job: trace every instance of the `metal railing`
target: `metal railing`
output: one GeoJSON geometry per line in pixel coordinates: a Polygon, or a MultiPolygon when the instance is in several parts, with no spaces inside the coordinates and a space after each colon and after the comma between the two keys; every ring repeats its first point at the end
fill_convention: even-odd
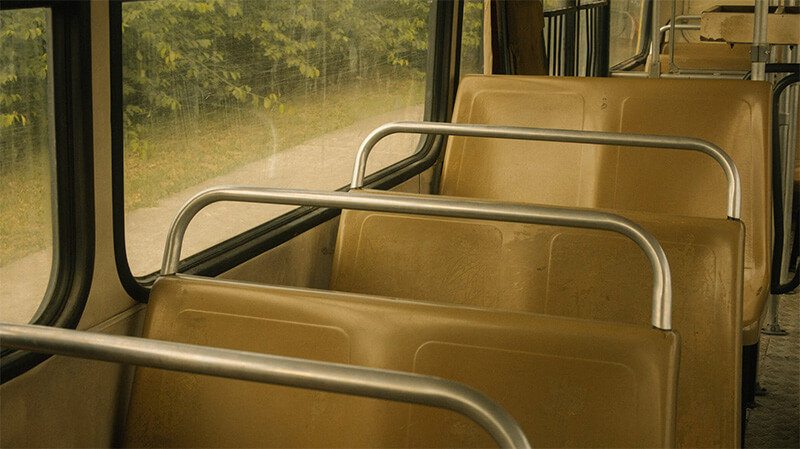
{"type": "Polygon", "coordinates": [[[741,182],[738,170],[729,155],[712,143],[699,139],[684,137],[618,133],[500,126],[427,122],[393,122],[381,126],[372,131],[361,144],[356,157],[350,189],[358,189],[363,186],[367,159],[375,144],[386,136],[397,133],[406,133],[448,135],[524,140],[613,145],[632,147],[645,147],[695,151],[710,155],[722,168],[728,181],[727,194],[727,217],[733,219],[739,219],[741,215],[741,182]]]}
{"type": "Polygon", "coordinates": [[[670,43],[673,45],[677,38],[674,34],[674,31],[679,30],[700,30],[700,24],[679,23],[679,22],[700,21],[702,17],[699,15],[678,15],[667,24],[659,27],[659,50],[666,41],[666,34],[668,30],[670,33],[670,43]]]}
{"type": "MultiPolygon", "coordinates": [[[[785,69],[793,68],[794,72],[778,81],[773,90],[772,113],[772,187],[773,209],[773,224],[774,236],[771,267],[771,294],[776,295],[789,293],[800,285],[800,265],[786,282],[782,282],[783,275],[791,261],[784,257],[791,255],[791,250],[787,255],[784,247],[787,239],[791,237],[792,219],[786,220],[784,213],[792,214],[789,199],[793,186],[793,176],[792,163],[794,159],[793,152],[786,152],[787,157],[782,162],[782,141],[790,140],[791,134],[782,140],[780,130],[780,97],[789,86],[800,82],[800,67],[796,64],[785,69]]],[[[794,232],[794,239],[790,246],[795,247],[800,244],[800,225],[794,232]]],[[[800,223],[796,217],[795,222],[800,223]]],[[[774,318],[773,323],[778,321],[774,318]]]]}
{"type": "Polygon", "coordinates": [[[668,66],[666,72],[659,75],[662,78],[668,78],[668,75],[681,74],[696,78],[701,78],[703,74],[710,79],[741,79],[747,72],[742,70],[720,69],[704,69],[688,67],[678,67],[675,62],[677,36],[675,32],[678,30],[687,31],[698,31],[702,29],[700,23],[693,24],[685,23],[677,23],[688,21],[701,20],[701,15],[678,15],[667,24],[659,27],[659,45],[658,49],[659,55],[663,45],[666,41],[666,36],[668,31],[670,36],[668,44],[668,66]]]}
{"type": "Polygon", "coordinates": [[[616,232],[629,238],[642,248],[653,269],[652,326],[664,330],[671,330],[672,294],[669,264],[662,248],[656,239],[639,225],[625,218],[605,212],[528,205],[502,204],[476,200],[458,200],[442,198],[426,198],[357,192],[337,192],[234,186],[222,186],[208,189],[196,195],[183,206],[172,223],[167,239],[161,274],[170,275],[178,271],[183,236],[192,218],[205,207],[216,202],[227,201],[324,207],[397,213],[539,224],[597,229],[616,232]]]}
{"type": "Polygon", "coordinates": [[[603,76],[608,70],[608,17],[610,13],[609,1],[603,0],[590,2],[577,0],[579,1],[568,1],[565,7],[553,10],[544,11],[544,34],[547,51],[549,76],[603,76]]]}
{"type": "Polygon", "coordinates": [[[0,323],[0,346],[42,353],[76,357],[257,382],[425,405],[451,410],[468,417],[485,429],[500,447],[517,448],[529,448],[530,444],[518,424],[510,414],[487,396],[467,386],[453,381],[426,375],[324,362],[132,337],[110,335],[34,325],[0,323]]]}

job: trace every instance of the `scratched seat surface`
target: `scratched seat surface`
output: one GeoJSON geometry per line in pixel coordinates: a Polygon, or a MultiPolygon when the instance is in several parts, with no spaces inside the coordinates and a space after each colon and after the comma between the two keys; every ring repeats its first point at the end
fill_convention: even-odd
{"type": "MultiPolygon", "coordinates": [[[[502,222],[441,218],[345,210],[341,216],[330,289],[435,302],[641,325],[651,321],[652,269],[640,248],[622,236],[605,231],[502,222]]],[[[741,282],[744,229],[739,221],[629,212],[623,215],[644,227],[659,240],[669,260],[673,281],[673,327],[683,336],[678,409],[677,443],[683,447],[732,447],[738,444],[740,432],[741,336],[741,282]]]]}
{"type": "MultiPolygon", "coordinates": [[[[679,347],[678,334],[640,326],[400,300],[316,290],[268,286],[184,276],[160,277],[152,290],[148,306],[144,337],[413,372],[448,378],[465,383],[489,395],[515,417],[534,445],[544,447],[666,447],[674,445],[674,423],[679,347]]],[[[475,424],[451,412],[405,404],[143,368],[136,369],[125,436],[128,447],[492,447],[492,440],[475,424]]]]}
{"type": "MultiPolygon", "coordinates": [[[[675,42],[674,63],[678,69],[692,69],[738,71],[747,71],[751,69],[750,48],[746,45],[737,45],[731,46],[725,43],[711,42],[675,42]]],[[[661,71],[665,72],[669,71],[669,44],[665,44],[660,55],[661,71]]]]}
{"type": "MultiPolygon", "coordinates": [[[[742,221],[746,228],[743,299],[743,344],[756,344],[769,287],[769,268],[771,247],[770,126],[771,87],[767,82],[724,80],[673,80],[500,76],[466,76],[459,86],[453,118],[453,122],[667,135],[701,138],[717,145],[729,154],[739,169],[742,182],[742,221]]],[[[725,217],[726,180],[720,167],[708,156],[692,152],[554,143],[451,137],[446,150],[441,189],[443,195],[461,196],[543,204],[639,211],[714,218],[725,217]]]]}

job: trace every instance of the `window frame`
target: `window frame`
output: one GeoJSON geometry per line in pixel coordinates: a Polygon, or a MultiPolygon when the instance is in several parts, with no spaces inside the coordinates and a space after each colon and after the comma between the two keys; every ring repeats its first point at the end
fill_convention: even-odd
{"type": "MultiPolygon", "coordinates": [[[[182,259],[179,270],[183,273],[207,276],[216,276],[339,215],[339,210],[325,208],[299,207],[202,251],[182,259]]],[[[110,2],[111,72],[112,182],[114,243],[116,264],[120,280],[127,293],[140,302],[147,302],[150,288],[158,276],[158,271],[139,277],[134,277],[128,263],[125,239],[124,174],[122,68],[122,2],[110,2]]],[[[453,79],[453,39],[458,39],[453,26],[458,8],[455,2],[432,0],[430,10],[424,120],[437,121],[448,120],[455,87],[453,79]]],[[[372,189],[388,189],[425,171],[439,159],[445,140],[442,136],[423,136],[414,154],[380,170],[365,178],[365,187],[372,189]]],[[[342,186],[337,191],[347,191],[349,186],[342,186]]]]}
{"type": "MultiPolygon", "coordinates": [[[[95,240],[94,219],[93,162],[93,134],[92,111],[90,2],[76,1],[31,1],[5,0],[0,5],[0,9],[50,8],[52,28],[48,32],[52,54],[48,56],[48,70],[52,72],[53,87],[55,167],[51,169],[55,176],[51,180],[53,212],[53,256],[50,281],[39,310],[31,324],[68,328],[76,327],[84,310],[93,274],[95,240]]],[[[51,356],[16,350],[3,349],[0,353],[0,383],[5,383],[34,367],[51,356]]]]}
{"type": "MultiPolygon", "coordinates": [[[[643,22],[642,29],[641,48],[637,49],[637,53],[609,67],[608,71],[609,73],[629,71],[635,68],[645,62],[649,54],[649,49],[652,39],[652,2],[645,2],[642,21],[643,22]]],[[[610,24],[606,31],[610,39],[610,24]]],[[[610,9],[610,0],[609,7],[610,9]]]]}

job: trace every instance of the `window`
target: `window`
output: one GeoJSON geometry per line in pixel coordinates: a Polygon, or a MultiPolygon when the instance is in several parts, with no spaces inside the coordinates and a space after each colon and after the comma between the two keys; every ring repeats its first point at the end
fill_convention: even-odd
{"type": "Polygon", "coordinates": [[[610,26],[610,52],[609,61],[611,68],[626,61],[636,59],[639,55],[643,55],[649,43],[646,34],[646,24],[648,19],[646,9],[646,0],[610,0],[611,9],[610,26]]]}
{"type": "Polygon", "coordinates": [[[545,20],[543,32],[548,59],[548,72],[550,76],[605,76],[608,68],[608,50],[606,38],[608,32],[606,23],[609,12],[609,0],[547,0],[543,3],[545,20]]]}
{"type": "Polygon", "coordinates": [[[52,185],[52,166],[54,151],[54,142],[52,120],[52,85],[48,68],[49,11],[43,7],[17,10],[0,11],[0,224],[0,316],[1,320],[23,323],[32,321],[48,288],[53,264],[52,185]]]}
{"type": "MultiPolygon", "coordinates": [[[[180,2],[159,0],[123,3],[121,14],[121,40],[125,247],[128,265],[134,276],[147,275],[159,268],[169,225],[182,204],[200,190],[214,185],[231,184],[335,190],[349,182],[357,146],[372,129],[391,120],[422,120],[425,106],[430,1],[422,0],[385,1],[381,0],[249,0],[180,2]]],[[[183,256],[201,251],[288,211],[289,207],[218,203],[195,218],[186,235],[183,256]]],[[[419,148],[419,135],[388,137],[371,155],[368,173],[408,157],[419,148]]]]}
{"type": "MultiPolygon", "coordinates": [[[[94,253],[94,218],[92,176],[91,60],[89,26],[90,6],[88,2],[44,1],[39,2],[4,0],[0,5],[0,141],[0,221],[0,320],[74,328],[80,319],[90,286],[94,253]]],[[[23,373],[49,356],[5,349],[1,349],[0,356],[3,383],[23,373]]]]}
{"type": "Polygon", "coordinates": [[[465,0],[463,7],[461,42],[460,75],[463,76],[469,74],[482,74],[484,70],[483,59],[483,34],[484,4],[484,0],[465,0]]]}

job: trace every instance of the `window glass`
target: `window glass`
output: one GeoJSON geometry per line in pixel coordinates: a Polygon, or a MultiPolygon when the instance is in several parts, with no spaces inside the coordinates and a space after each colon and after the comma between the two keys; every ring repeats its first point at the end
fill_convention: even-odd
{"type": "MultiPolygon", "coordinates": [[[[349,183],[357,147],[372,129],[391,120],[422,120],[424,109],[429,0],[267,0],[156,1],[124,2],[122,11],[124,158],[126,242],[129,266],[136,277],[158,270],[168,228],[179,207],[195,193],[213,185],[232,184],[321,189],[335,189],[349,183]]],[[[256,205],[224,204],[209,207],[190,225],[182,254],[183,258],[262,223],[291,208],[256,205]]],[[[418,148],[419,135],[387,137],[370,155],[369,173],[411,155],[418,148]]]]}
{"type": "Polygon", "coordinates": [[[644,17],[645,0],[611,0],[609,55],[609,62],[612,67],[640,53],[646,45],[644,31],[644,17]]]}
{"type": "Polygon", "coordinates": [[[565,9],[574,6],[574,0],[543,0],[543,10],[546,12],[550,12],[565,9]]]}
{"type": "Polygon", "coordinates": [[[483,73],[483,38],[484,0],[466,0],[464,3],[461,43],[460,76],[470,74],[479,74],[483,73]]]}
{"type": "Polygon", "coordinates": [[[47,10],[40,8],[0,11],[0,225],[0,317],[2,321],[29,322],[34,317],[48,287],[53,257],[53,241],[51,187],[52,136],[50,114],[51,89],[48,79],[47,46],[48,25],[47,10]]]}

